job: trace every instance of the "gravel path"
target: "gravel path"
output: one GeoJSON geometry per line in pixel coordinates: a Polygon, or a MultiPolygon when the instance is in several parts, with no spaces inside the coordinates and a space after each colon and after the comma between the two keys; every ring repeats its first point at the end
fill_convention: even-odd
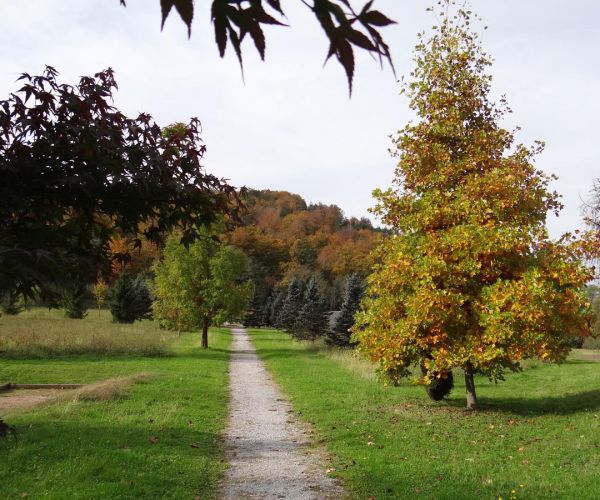
{"type": "Polygon", "coordinates": [[[233,329],[232,353],[230,367],[231,412],[227,435],[227,458],[230,464],[221,487],[219,498],[236,500],[243,499],[336,499],[343,496],[343,492],[333,479],[326,476],[325,465],[318,453],[308,447],[309,442],[306,433],[293,416],[291,407],[266,370],[249,340],[247,333],[242,329],[233,329]]]}

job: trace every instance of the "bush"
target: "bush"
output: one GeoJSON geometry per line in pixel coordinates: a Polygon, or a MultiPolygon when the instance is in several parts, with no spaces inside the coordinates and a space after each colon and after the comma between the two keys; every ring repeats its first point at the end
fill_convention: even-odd
{"type": "Polygon", "coordinates": [[[12,315],[16,315],[24,310],[24,305],[23,300],[21,296],[18,292],[14,290],[10,290],[0,297],[0,310],[3,314],[12,315]]]}
{"type": "Polygon", "coordinates": [[[108,291],[107,296],[108,303],[114,322],[123,323],[132,323],[137,320],[152,318],[152,298],[150,292],[140,274],[134,279],[126,272],[122,272],[108,291]]]}
{"type": "Polygon", "coordinates": [[[83,319],[87,314],[88,305],[87,304],[88,292],[86,284],[81,282],[75,283],[75,282],[66,286],[60,290],[60,306],[64,311],[66,317],[73,319],[83,319]]]}

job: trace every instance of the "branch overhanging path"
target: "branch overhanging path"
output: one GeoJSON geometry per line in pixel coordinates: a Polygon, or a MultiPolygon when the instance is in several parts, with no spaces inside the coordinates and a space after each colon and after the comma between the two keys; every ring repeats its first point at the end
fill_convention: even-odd
{"type": "Polygon", "coordinates": [[[315,499],[340,498],[344,493],[333,479],[326,476],[325,467],[317,453],[308,447],[309,441],[300,424],[295,421],[290,404],[270,376],[249,340],[248,334],[242,329],[233,329],[232,352],[230,366],[231,411],[227,433],[227,457],[229,466],[222,484],[219,498],[228,499],[315,499]]]}

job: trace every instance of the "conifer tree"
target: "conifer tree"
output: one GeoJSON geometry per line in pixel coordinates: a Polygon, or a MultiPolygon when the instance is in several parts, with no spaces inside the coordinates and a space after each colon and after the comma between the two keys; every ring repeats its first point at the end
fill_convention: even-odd
{"type": "Polygon", "coordinates": [[[273,291],[273,299],[270,306],[269,311],[269,326],[276,326],[278,317],[284,302],[288,291],[280,288],[277,292],[273,291]]]}
{"type": "Polygon", "coordinates": [[[360,278],[357,274],[351,274],[347,280],[344,291],[344,295],[340,313],[335,322],[333,329],[328,334],[326,339],[327,343],[343,347],[347,347],[355,344],[351,340],[350,328],[354,325],[354,315],[358,310],[363,294],[364,289],[360,278]]]}
{"type": "Polygon", "coordinates": [[[281,329],[288,330],[292,328],[294,324],[302,306],[302,294],[301,283],[297,278],[293,278],[289,283],[286,295],[276,320],[276,327],[281,329]]]}
{"type": "Polygon", "coordinates": [[[247,327],[258,327],[263,326],[262,301],[260,296],[256,287],[254,287],[254,291],[252,297],[248,306],[243,320],[243,324],[247,327]]]}
{"type": "MultiPolygon", "coordinates": [[[[363,352],[380,365],[380,371],[395,380],[410,374],[411,366],[424,364],[424,382],[446,377],[455,366],[464,369],[468,409],[477,408],[474,374],[478,373],[501,381],[505,369],[519,371],[521,359],[536,357],[549,362],[563,362],[570,351],[569,342],[574,336],[589,334],[589,311],[583,289],[592,276],[580,259],[587,245],[585,238],[577,242],[567,235],[557,241],[549,240],[545,224],[547,212],[561,210],[558,195],[547,188],[551,178],[533,166],[534,157],[542,151],[541,142],[530,148],[515,143],[514,134],[499,125],[509,110],[503,98],[497,105],[489,100],[491,76],[486,72],[491,63],[470,27],[470,13],[460,9],[456,15],[442,12],[442,21],[428,40],[422,36],[415,52],[416,69],[411,73],[413,80],[404,87],[419,121],[407,125],[394,140],[398,159],[394,189],[374,192],[379,202],[375,210],[396,234],[382,243],[378,251],[379,262],[369,280],[369,286],[353,330],[363,352]]],[[[453,1],[446,1],[440,3],[452,12],[453,1]]]]}
{"type": "Polygon", "coordinates": [[[114,322],[123,323],[132,323],[137,320],[148,319],[152,317],[152,298],[150,292],[141,275],[133,278],[126,270],[119,275],[117,279],[109,289],[107,293],[107,300],[114,322]]]}
{"type": "Polygon", "coordinates": [[[314,340],[325,333],[327,328],[327,316],[324,303],[317,283],[313,276],[309,281],[304,294],[304,299],[292,329],[292,333],[296,338],[306,340],[314,340]]]}

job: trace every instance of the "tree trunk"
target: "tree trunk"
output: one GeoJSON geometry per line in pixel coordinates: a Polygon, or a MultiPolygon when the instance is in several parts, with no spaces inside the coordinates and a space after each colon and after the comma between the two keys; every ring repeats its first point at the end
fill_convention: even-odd
{"type": "Polygon", "coordinates": [[[465,378],[466,393],[467,403],[467,409],[472,410],[477,410],[478,406],[473,373],[471,366],[467,366],[464,370],[465,378]]]}
{"type": "Polygon", "coordinates": [[[205,318],[203,321],[201,347],[204,349],[208,348],[208,333],[209,323],[208,319],[205,318]]]}

